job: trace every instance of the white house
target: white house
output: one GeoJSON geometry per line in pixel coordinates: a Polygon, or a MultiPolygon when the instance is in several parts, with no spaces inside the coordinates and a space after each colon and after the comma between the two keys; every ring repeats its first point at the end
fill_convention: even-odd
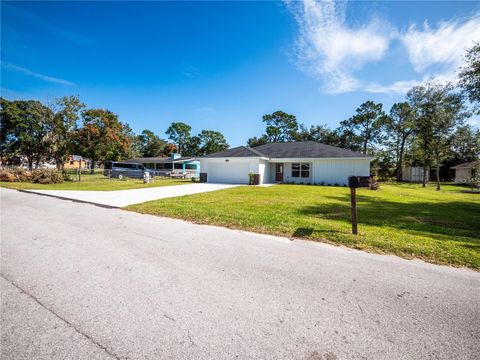
{"type": "Polygon", "coordinates": [[[450,168],[455,170],[455,182],[458,183],[465,183],[469,181],[475,174],[476,169],[480,168],[480,160],[476,160],[478,161],[473,161],[465,163],[452,167],[450,168]]]}
{"type": "Polygon", "coordinates": [[[272,183],[297,183],[334,184],[343,185],[347,184],[349,176],[370,176],[370,163],[373,157],[356,152],[327,145],[312,141],[303,142],[271,143],[252,148],[242,146],[215,153],[199,159],[201,164],[201,171],[204,181],[215,183],[232,183],[247,184],[249,180],[249,173],[256,174],[259,184],[272,183]]]}

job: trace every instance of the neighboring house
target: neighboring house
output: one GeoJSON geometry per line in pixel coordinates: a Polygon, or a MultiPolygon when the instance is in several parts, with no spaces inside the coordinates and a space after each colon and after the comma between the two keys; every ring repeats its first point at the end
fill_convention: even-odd
{"type": "Polygon", "coordinates": [[[474,170],[480,168],[480,160],[475,160],[477,161],[473,161],[461,164],[452,167],[450,168],[455,170],[455,179],[454,181],[458,183],[465,183],[469,181],[474,175],[474,170]]]}
{"type": "Polygon", "coordinates": [[[306,183],[347,185],[348,177],[353,175],[370,176],[370,163],[373,157],[356,152],[327,145],[312,141],[303,142],[271,143],[252,148],[242,146],[211,154],[199,159],[201,164],[202,173],[206,175],[206,182],[231,183],[247,184],[249,180],[249,173],[256,174],[260,184],[269,183],[306,183]]]}
{"type": "MultiPolygon", "coordinates": [[[[423,182],[423,177],[424,171],[423,167],[417,166],[404,166],[402,169],[402,181],[413,182],[423,182]]],[[[429,178],[429,169],[427,169],[427,177],[426,179],[428,182],[429,178]]]]}
{"type": "Polygon", "coordinates": [[[127,160],[125,162],[141,163],[148,169],[154,170],[155,174],[160,176],[165,175],[172,172],[180,172],[190,174],[193,176],[199,176],[200,172],[200,162],[192,157],[183,157],[179,154],[173,154],[169,157],[157,157],[135,158],[127,160]]]}
{"type": "Polygon", "coordinates": [[[80,168],[85,169],[88,167],[89,163],[88,159],[83,159],[81,156],[77,155],[69,155],[67,162],[64,165],[64,169],[76,169],[80,168]]]}

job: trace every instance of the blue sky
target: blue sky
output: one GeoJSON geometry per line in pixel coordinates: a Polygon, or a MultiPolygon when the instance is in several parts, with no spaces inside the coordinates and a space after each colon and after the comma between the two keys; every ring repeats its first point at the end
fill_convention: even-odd
{"type": "MultiPolygon", "coordinates": [[[[147,128],[165,137],[164,131],[172,121],[182,121],[192,125],[194,133],[207,129],[222,131],[232,146],[243,145],[249,137],[260,135],[264,129],[261,119],[263,114],[281,110],[294,114],[304,124],[326,124],[335,128],[341,120],[348,118],[364,100],[381,101],[388,110],[394,102],[403,100],[407,89],[425,79],[454,80],[465,48],[480,40],[480,2],[356,2],[309,1],[300,2],[1,2],[1,95],[9,99],[20,98],[44,99],[77,93],[90,107],[109,108],[137,132],[147,128]]],[[[480,124],[477,118],[472,123],[480,124]]]]}

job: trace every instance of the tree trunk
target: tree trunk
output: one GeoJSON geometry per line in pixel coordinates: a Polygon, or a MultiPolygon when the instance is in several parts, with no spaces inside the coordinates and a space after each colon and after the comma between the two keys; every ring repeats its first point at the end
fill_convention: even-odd
{"type": "Polygon", "coordinates": [[[397,170],[397,181],[401,181],[403,177],[403,167],[402,169],[403,161],[403,156],[405,143],[406,139],[402,139],[401,145],[400,146],[398,159],[397,170]]]}
{"type": "Polygon", "coordinates": [[[64,168],[64,163],[63,159],[55,158],[55,160],[56,166],[58,171],[62,172],[64,168]]]}
{"type": "Polygon", "coordinates": [[[368,143],[369,142],[365,141],[363,147],[363,153],[366,154],[367,152],[367,147],[368,143]]]}
{"type": "Polygon", "coordinates": [[[91,157],[91,161],[90,168],[91,166],[90,173],[93,174],[94,174],[95,163],[95,159],[93,155],[91,157]]]}
{"type": "Polygon", "coordinates": [[[423,174],[422,187],[426,187],[426,183],[427,167],[426,163],[424,163],[423,168],[423,174]]]}
{"type": "Polygon", "coordinates": [[[396,181],[399,182],[401,181],[403,177],[402,170],[402,157],[400,156],[398,161],[396,175],[396,181]]]}
{"type": "Polygon", "coordinates": [[[33,158],[27,157],[28,164],[28,168],[31,172],[33,169],[33,158]]]}
{"type": "Polygon", "coordinates": [[[439,179],[440,171],[440,162],[438,158],[436,160],[436,179],[437,183],[436,190],[440,190],[440,177],[439,179]]]}

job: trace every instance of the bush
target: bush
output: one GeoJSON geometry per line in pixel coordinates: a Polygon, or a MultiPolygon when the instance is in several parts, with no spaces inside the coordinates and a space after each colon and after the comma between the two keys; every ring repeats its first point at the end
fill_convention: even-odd
{"type": "Polygon", "coordinates": [[[371,176],[370,180],[369,181],[369,189],[372,190],[378,190],[380,187],[376,176],[371,176]]]}
{"type": "Polygon", "coordinates": [[[23,168],[14,168],[12,169],[4,169],[0,170],[0,181],[9,182],[27,182],[31,181],[32,177],[32,173],[29,171],[23,168]]]}
{"type": "Polygon", "coordinates": [[[191,181],[194,182],[198,182],[201,180],[199,178],[194,176],[195,177],[191,177],[191,181]]]}
{"type": "Polygon", "coordinates": [[[249,181],[249,185],[254,185],[255,183],[254,173],[250,173],[252,172],[248,173],[249,181]]]}
{"type": "Polygon", "coordinates": [[[54,169],[36,169],[32,171],[32,182],[35,183],[44,184],[61,183],[64,181],[64,177],[62,173],[54,169]]]}
{"type": "Polygon", "coordinates": [[[466,183],[471,186],[472,189],[479,188],[480,188],[480,164],[475,166],[471,169],[472,177],[466,180],[466,183]]]}
{"type": "Polygon", "coordinates": [[[64,170],[62,173],[63,179],[64,181],[69,182],[74,181],[74,178],[68,173],[64,170]]]}
{"type": "Polygon", "coordinates": [[[58,171],[55,169],[46,169],[42,168],[31,171],[27,170],[23,168],[16,168],[12,169],[4,169],[0,170],[0,181],[5,182],[30,182],[44,184],[61,183],[65,180],[69,179],[68,175],[58,171]]]}
{"type": "Polygon", "coordinates": [[[11,171],[7,170],[0,170],[0,181],[3,182],[16,182],[17,180],[17,179],[13,173],[11,171]]]}
{"type": "Polygon", "coordinates": [[[26,169],[22,168],[17,168],[13,170],[16,177],[17,177],[17,181],[22,182],[28,182],[32,180],[32,172],[26,169]]]}

